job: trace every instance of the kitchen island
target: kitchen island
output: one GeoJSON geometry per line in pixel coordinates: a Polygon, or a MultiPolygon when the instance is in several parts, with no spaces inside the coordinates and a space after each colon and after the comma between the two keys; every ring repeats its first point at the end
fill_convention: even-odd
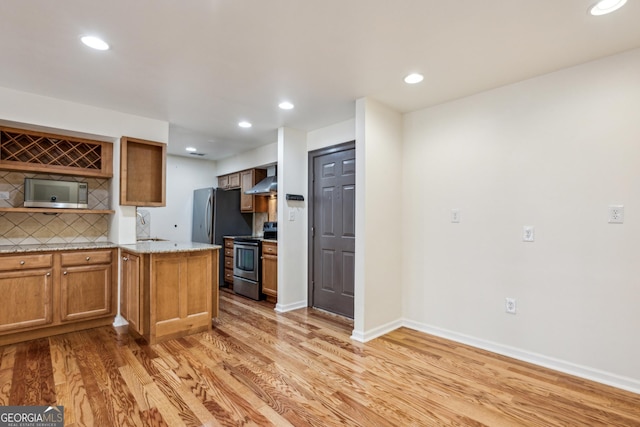
{"type": "Polygon", "coordinates": [[[141,336],[151,345],[163,340],[185,336],[194,333],[210,330],[213,317],[218,317],[218,252],[222,246],[191,242],[148,241],[127,245],[121,245],[121,314],[129,323],[129,330],[132,334],[141,336]]]}

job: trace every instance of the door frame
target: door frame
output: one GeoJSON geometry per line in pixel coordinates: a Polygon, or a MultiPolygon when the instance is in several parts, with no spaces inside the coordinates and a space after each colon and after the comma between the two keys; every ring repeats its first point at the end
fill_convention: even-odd
{"type": "Polygon", "coordinates": [[[307,257],[308,261],[307,265],[308,285],[308,307],[313,307],[314,302],[313,287],[313,249],[313,234],[312,230],[314,210],[314,181],[313,176],[314,172],[313,167],[315,158],[322,156],[356,148],[356,140],[350,141],[323,148],[308,152],[308,220],[308,246],[307,257]]]}

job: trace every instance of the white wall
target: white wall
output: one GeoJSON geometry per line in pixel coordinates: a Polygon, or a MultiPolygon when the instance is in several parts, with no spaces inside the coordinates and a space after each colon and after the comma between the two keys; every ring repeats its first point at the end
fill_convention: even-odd
{"type": "Polygon", "coordinates": [[[640,50],[635,50],[410,114],[405,116],[402,192],[403,254],[404,314],[413,327],[474,343],[493,350],[640,391],[640,343],[638,339],[640,288],[637,238],[640,234],[640,50]],[[625,205],[625,224],[607,224],[607,206],[614,204],[625,205]],[[535,243],[522,242],[522,226],[535,225],[535,243]],[[504,297],[517,298],[517,315],[505,314],[504,297]],[[460,208],[461,223],[450,223],[450,209],[460,208]]]}
{"type": "Polygon", "coordinates": [[[312,151],[355,140],[355,118],[354,118],[312,131],[307,133],[307,151],[311,152],[312,151]]]}
{"type": "Polygon", "coordinates": [[[278,143],[274,142],[239,154],[228,158],[217,161],[217,165],[218,175],[223,175],[257,167],[261,167],[265,165],[276,164],[278,160],[278,143]]]}
{"type": "Polygon", "coordinates": [[[52,131],[59,130],[82,136],[94,136],[101,140],[114,142],[114,175],[111,182],[112,192],[111,206],[116,212],[111,219],[109,239],[116,243],[129,243],[135,241],[135,207],[119,206],[119,140],[122,135],[161,142],[168,142],[168,122],[160,121],[90,106],[27,93],[4,88],[0,88],[0,120],[9,121],[42,128],[52,131]]]}
{"type": "Polygon", "coordinates": [[[401,234],[403,225],[401,221],[402,215],[402,115],[371,99],[363,98],[356,101],[356,212],[355,307],[353,339],[365,341],[382,334],[398,325],[402,318],[402,290],[401,271],[402,243],[401,234]]]}
{"type": "Polygon", "coordinates": [[[287,128],[279,128],[278,133],[278,280],[278,296],[276,310],[282,312],[307,306],[307,254],[308,250],[307,243],[308,206],[307,171],[306,133],[298,130],[287,128]],[[285,194],[298,194],[304,196],[305,201],[287,201],[285,194]],[[290,212],[294,214],[294,220],[290,219],[290,212]]]}
{"type": "Polygon", "coordinates": [[[191,242],[192,221],[193,190],[208,187],[217,187],[217,175],[215,162],[205,160],[193,159],[179,156],[167,155],[166,184],[166,206],[159,208],[141,208],[150,211],[150,225],[151,237],[157,237],[169,240],[187,242],[191,242]]]}

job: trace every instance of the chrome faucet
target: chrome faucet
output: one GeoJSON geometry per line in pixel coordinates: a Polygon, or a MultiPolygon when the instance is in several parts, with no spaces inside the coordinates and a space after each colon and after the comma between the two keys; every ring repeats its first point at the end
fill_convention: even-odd
{"type": "Polygon", "coordinates": [[[140,216],[140,223],[143,225],[147,224],[146,223],[144,219],[144,216],[138,211],[136,211],[136,214],[139,218],[140,216]]]}

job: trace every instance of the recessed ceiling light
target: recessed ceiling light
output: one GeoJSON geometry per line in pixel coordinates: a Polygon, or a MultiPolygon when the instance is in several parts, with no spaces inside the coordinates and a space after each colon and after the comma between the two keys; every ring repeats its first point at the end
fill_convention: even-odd
{"type": "Polygon", "coordinates": [[[590,8],[590,14],[596,16],[604,15],[612,12],[620,8],[625,4],[627,0],[602,0],[590,8]]]}
{"type": "Polygon", "coordinates": [[[415,84],[420,82],[423,81],[424,77],[423,75],[417,73],[413,73],[408,75],[404,78],[405,83],[410,84],[415,84]]]}
{"type": "Polygon", "coordinates": [[[197,150],[196,148],[192,147],[186,147],[186,151],[191,152],[196,152],[197,150]]]}
{"type": "Polygon", "coordinates": [[[97,37],[93,36],[83,36],[82,38],[81,36],[81,41],[87,46],[97,50],[108,50],[110,47],[105,41],[97,37]]]}
{"type": "Polygon", "coordinates": [[[244,128],[248,128],[252,127],[252,124],[250,122],[244,121],[242,121],[238,123],[238,126],[244,128]]]}
{"type": "Polygon", "coordinates": [[[293,103],[286,101],[284,101],[279,104],[279,108],[283,109],[284,110],[289,110],[294,108],[294,104],[291,104],[293,103]]]}

